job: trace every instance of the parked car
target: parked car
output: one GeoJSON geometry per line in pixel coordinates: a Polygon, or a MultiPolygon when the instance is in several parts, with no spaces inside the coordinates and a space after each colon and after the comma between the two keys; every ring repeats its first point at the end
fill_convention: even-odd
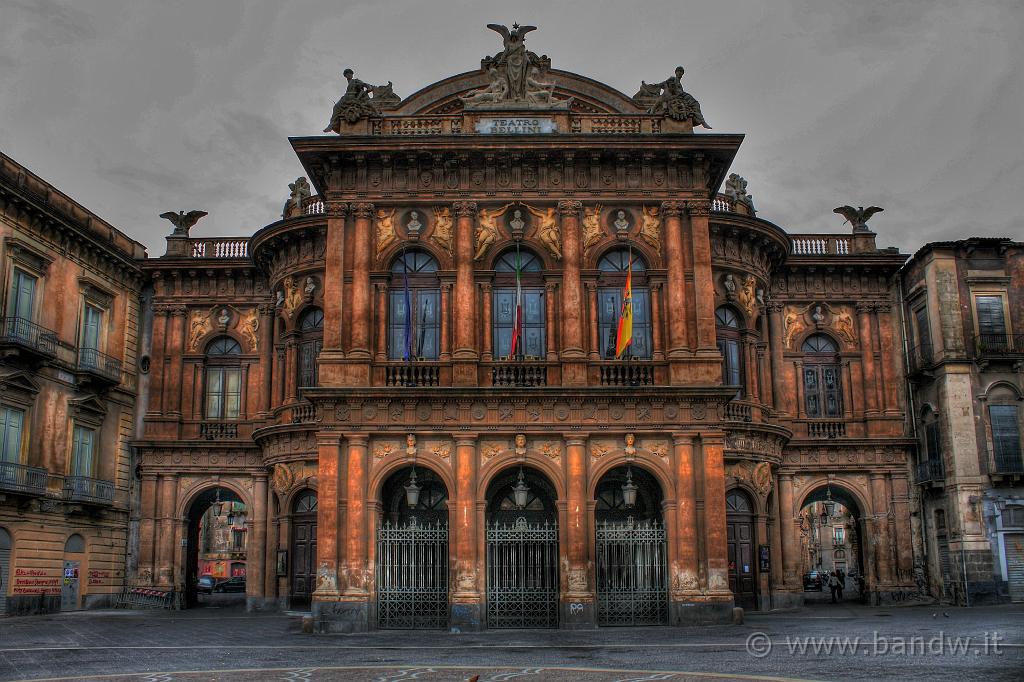
{"type": "Polygon", "coordinates": [[[804,591],[821,591],[823,583],[822,576],[818,571],[810,571],[804,575],[803,582],[803,587],[804,591]]]}
{"type": "Polygon", "coordinates": [[[244,576],[237,576],[219,582],[213,587],[213,592],[229,593],[230,592],[245,592],[246,588],[246,580],[244,576]]]}
{"type": "Polygon", "coordinates": [[[212,594],[217,583],[216,579],[213,576],[205,575],[198,578],[197,583],[197,592],[201,594],[212,594]]]}

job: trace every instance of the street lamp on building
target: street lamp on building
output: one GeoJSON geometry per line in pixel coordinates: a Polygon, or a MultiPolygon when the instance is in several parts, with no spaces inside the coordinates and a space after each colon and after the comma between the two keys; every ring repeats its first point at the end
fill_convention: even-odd
{"type": "Polygon", "coordinates": [[[404,488],[406,493],[407,506],[411,509],[415,509],[418,504],[421,488],[417,483],[415,468],[413,466],[409,482],[404,488]]]}
{"type": "Polygon", "coordinates": [[[526,506],[528,499],[529,487],[525,484],[523,471],[521,467],[520,469],[516,483],[513,487],[514,500],[517,508],[522,509],[526,506]]]}
{"type": "Polygon", "coordinates": [[[638,487],[633,483],[631,475],[631,468],[627,467],[627,473],[626,482],[621,487],[625,507],[630,508],[635,505],[636,501],[638,487]]]}

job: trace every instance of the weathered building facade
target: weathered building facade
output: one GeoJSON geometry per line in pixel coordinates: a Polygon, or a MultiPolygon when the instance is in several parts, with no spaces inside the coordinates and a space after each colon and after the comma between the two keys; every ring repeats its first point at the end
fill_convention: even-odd
{"type": "Polygon", "coordinates": [[[958,241],[929,243],[918,251],[901,272],[913,409],[920,446],[915,477],[920,490],[921,531],[928,549],[928,574],[931,593],[966,605],[1024,599],[1024,458],[1022,453],[1024,338],[1020,325],[1024,317],[1024,244],[1007,239],[975,238],[958,241]]]}
{"type": "Polygon", "coordinates": [[[8,157],[0,153],[0,274],[2,310],[0,317],[0,615],[45,612],[108,605],[124,586],[133,475],[129,444],[136,435],[137,351],[143,247],[8,157]]]}
{"type": "Polygon", "coordinates": [[[581,627],[636,623],[686,623],[726,618],[734,604],[763,609],[802,602],[801,509],[833,498],[849,509],[872,598],[893,599],[915,590],[908,459],[914,447],[906,422],[898,297],[892,279],[906,256],[878,247],[862,219],[848,235],[792,235],[756,215],[742,178],[726,175],[743,136],[692,131],[705,122],[698,103],[680,87],[681,72],[630,97],[588,78],[556,69],[524,47],[517,27],[480,69],[449,78],[403,99],[346,74],[349,82],[324,135],[291,139],[311,181],[296,181],[282,218],[244,239],[196,239],[177,229],[164,256],[143,264],[154,289],[150,387],[141,455],[139,583],[188,593],[194,587],[197,522],[214,495],[247,505],[247,595],[251,608],[310,605],[322,630],[419,627],[581,627]],[[632,345],[616,353],[617,327],[627,305],[632,315],[632,345]]]}

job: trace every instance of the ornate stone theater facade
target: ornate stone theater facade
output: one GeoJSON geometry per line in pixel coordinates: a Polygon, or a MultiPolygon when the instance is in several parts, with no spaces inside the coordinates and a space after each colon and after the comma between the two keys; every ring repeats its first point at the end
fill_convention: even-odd
{"type": "Polygon", "coordinates": [[[743,135],[693,130],[706,124],[697,101],[680,87],[681,72],[630,97],[590,78],[554,69],[522,44],[528,27],[499,28],[505,48],[476,69],[435,83],[405,98],[353,78],[336,106],[326,134],[290,140],[310,179],[296,180],[282,218],[246,238],[192,238],[184,226],[168,238],[167,254],[143,264],[154,288],[150,387],[141,457],[141,500],[137,582],[188,594],[194,587],[195,521],[215,493],[243,502],[248,510],[247,595],[250,608],[310,607],[321,631],[379,628],[585,627],[634,623],[676,624],[728,619],[734,604],[763,610],[802,602],[802,509],[814,502],[835,501],[848,509],[866,589],[874,600],[891,599],[914,589],[912,532],[899,315],[892,278],[906,256],[877,246],[861,212],[851,234],[793,234],[756,215],[744,181],[728,171],[743,135]],[[633,343],[623,357],[615,358],[615,336],[628,271],[632,272],[633,343]]]}

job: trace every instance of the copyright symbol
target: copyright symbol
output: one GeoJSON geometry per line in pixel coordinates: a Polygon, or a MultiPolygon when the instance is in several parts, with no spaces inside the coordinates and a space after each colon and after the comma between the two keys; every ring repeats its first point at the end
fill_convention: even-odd
{"type": "Polygon", "coordinates": [[[766,656],[771,652],[772,644],[768,635],[762,632],[755,632],[747,638],[745,646],[748,654],[756,658],[762,658],[766,656]]]}

